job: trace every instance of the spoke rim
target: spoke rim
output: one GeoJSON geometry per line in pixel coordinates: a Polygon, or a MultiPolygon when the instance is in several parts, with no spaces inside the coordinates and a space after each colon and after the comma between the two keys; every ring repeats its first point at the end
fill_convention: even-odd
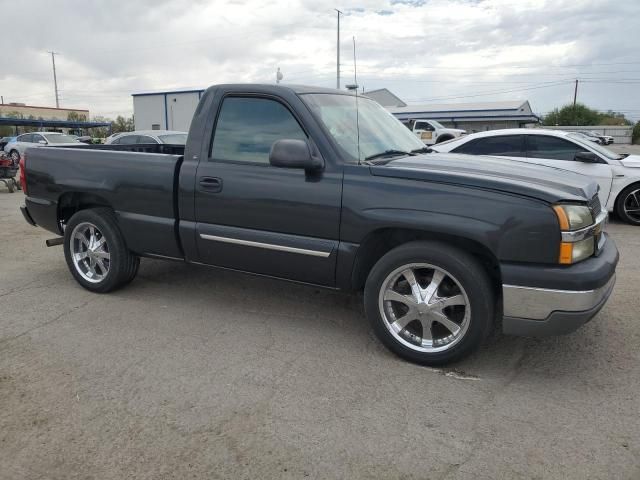
{"type": "Polygon", "coordinates": [[[636,189],[638,190],[631,191],[624,200],[623,207],[625,214],[635,221],[640,221],[640,189],[636,189]]]}
{"type": "Polygon", "coordinates": [[[385,326],[395,339],[412,350],[424,353],[435,353],[451,349],[464,337],[469,327],[471,312],[469,299],[461,283],[450,273],[440,267],[424,263],[412,263],[398,268],[389,274],[382,284],[379,295],[379,308],[385,326]]]}
{"type": "Polygon", "coordinates": [[[108,244],[101,231],[94,225],[88,222],[84,222],[77,225],[73,230],[70,236],[70,244],[71,256],[75,269],[81,276],[85,280],[91,283],[98,283],[104,280],[108,274],[110,269],[110,254],[108,244]]]}

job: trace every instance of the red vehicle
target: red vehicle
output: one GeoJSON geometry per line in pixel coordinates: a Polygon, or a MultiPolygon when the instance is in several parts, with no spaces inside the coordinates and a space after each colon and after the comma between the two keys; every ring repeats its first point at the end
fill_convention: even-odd
{"type": "Polygon", "coordinates": [[[20,184],[15,179],[19,167],[17,163],[11,158],[6,156],[4,152],[0,152],[0,182],[3,182],[8,189],[10,193],[13,193],[16,189],[20,190],[21,188],[20,184]]]}

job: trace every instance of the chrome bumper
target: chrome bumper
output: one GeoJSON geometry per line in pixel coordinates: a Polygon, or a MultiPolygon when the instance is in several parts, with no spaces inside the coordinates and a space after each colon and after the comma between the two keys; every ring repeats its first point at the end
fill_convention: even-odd
{"type": "Polygon", "coordinates": [[[613,289],[615,282],[614,274],[606,284],[599,288],[593,290],[579,291],[547,289],[510,285],[503,285],[503,331],[508,334],[532,336],[540,336],[561,334],[573,331],[591,319],[605,304],[613,289]]]}

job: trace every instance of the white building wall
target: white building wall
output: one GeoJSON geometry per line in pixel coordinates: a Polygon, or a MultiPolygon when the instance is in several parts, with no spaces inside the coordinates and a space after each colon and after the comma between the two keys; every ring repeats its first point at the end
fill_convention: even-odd
{"type": "Polygon", "coordinates": [[[136,130],[150,130],[154,129],[154,125],[160,125],[155,129],[166,129],[165,121],[164,98],[164,93],[157,95],[142,95],[133,97],[134,111],[134,122],[136,130]]]}
{"type": "Polygon", "coordinates": [[[187,132],[201,95],[200,91],[194,91],[190,92],[170,92],[164,93],[133,95],[134,116],[135,130],[148,130],[157,129],[183,131],[187,132]]]}
{"type": "Polygon", "coordinates": [[[597,134],[612,136],[614,139],[614,143],[619,144],[632,144],[632,136],[633,126],[614,126],[602,125],[600,126],[544,126],[544,128],[567,131],[584,131],[586,130],[591,131],[597,134]]]}
{"type": "Polygon", "coordinates": [[[199,100],[199,92],[190,92],[186,93],[167,94],[168,122],[168,130],[188,131],[190,126],[191,121],[199,100]]]}

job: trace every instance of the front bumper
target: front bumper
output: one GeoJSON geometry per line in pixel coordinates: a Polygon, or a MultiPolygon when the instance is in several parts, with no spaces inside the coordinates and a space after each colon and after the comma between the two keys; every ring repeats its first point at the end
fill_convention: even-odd
{"type": "Polygon", "coordinates": [[[599,255],[569,267],[538,267],[524,266],[519,268],[509,265],[503,275],[503,333],[526,336],[546,336],[570,333],[594,317],[605,304],[615,285],[615,269],[619,258],[617,248],[611,239],[607,238],[599,255]],[[530,280],[528,285],[516,284],[508,279],[526,279],[530,280]],[[547,277],[547,284],[543,286],[543,277],[547,277]]]}

